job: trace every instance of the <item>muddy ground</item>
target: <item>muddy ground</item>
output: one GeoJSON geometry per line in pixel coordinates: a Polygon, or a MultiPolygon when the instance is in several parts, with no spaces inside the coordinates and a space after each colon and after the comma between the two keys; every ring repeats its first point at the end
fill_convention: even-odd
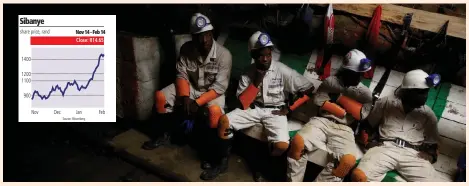
{"type": "MultiPolygon", "coordinates": [[[[92,123],[88,124],[68,123],[62,123],[8,124],[4,124],[4,182],[12,182],[98,182],[134,181],[151,182],[165,182],[183,181],[174,176],[178,166],[159,167],[145,161],[140,157],[133,155],[118,153],[116,149],[106,144],[111,141],[117,136],[135,127],[136,123],[127,121],[118,120],[118,123],[92,123]]],[[[246,159],[233,156],[234,161],[242,161],[252,165],[256,164],[270,181],[284,181],[284,171],[271,171],[273,163],[280,167],[274,170],[284,170],[284,161],[265,159],[266,155],[259,159],[250,157],[246,159]]],[[[235,144],[235,149],[258,149],[266,148],[266,144],[257,144],[253,141],[241,136],[235,144]],[[249,148],[245,145],[254,146],[249,148]]],[[[232,174],[245,174],[243,181],[252,181],[250,168],[236,169],[237,166],[230,166],[234,168],[232,174]]],[[[311,178],[307,176],[304,181],[312,181],[319,172],[315,169],[308,168],[307,172],[312,171],[311,178]]],[[[243,150],[236,150],[242,157],[248,157],[243,150]]],[[[200,168],[194,168],[198,175],[200,168]]],[[[161,153],[162,157],[168,153],[161,153]]],[[[284,156],[278,159],[285,159],[284,156]]],[[[200,164],[195,163],[196,167],[200,164]]],[[[187,147],[181,149],[188,149],[187,147]]]]}
{"type": "MultiPolygon", "coordinates": [[[[63,124],[16,124],[12,126],[5,125],[4,130],[4,168],[4,182],[14,181],[29,182],[54,182],[58,181],[71,182],[100,182],[131,181],[159,182],[166,181],[155,175],[151,174],[140,168],[128,163],[102,148],[96,147],[89,141],[85,140],[72,129],[80,125],[70,126],[63,124]]],[[[95,136],[99,136],[103,138],[110,137],[115,133],[121,131],[111,124],[99,124],[95,123],[96,126],[86,125],[81,125],[81,129],[95,136]]]]}

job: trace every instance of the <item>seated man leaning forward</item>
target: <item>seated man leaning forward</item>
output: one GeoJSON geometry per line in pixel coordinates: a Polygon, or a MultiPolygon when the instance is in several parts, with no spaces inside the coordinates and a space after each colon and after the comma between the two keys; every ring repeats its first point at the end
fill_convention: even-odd
{"type": "MultiPolygon", "coordinates": [[[[167,115],[176,109],[181,108],[183,118],[178,115],[179,119],[187,119],[187,117],[195,115],[201,107],[208,107],[210,127],[216,129],[220,116],[224,114],[223,109],[225,102],[225,98],[224,94],[228,86],[232,64],[232,57],[230,52],[225,48],[214,40],[212,32],[213,28],[208,18],[200,13],[195,13],[191,19],[191,25],[192,41],[189,41],[182,45],[179,59],[176,63],[177,74],[175,83],[170,85],[155,93],[156,107],[157,113],[161,115],[167,115]]],[[[144,143],[143,148],[148,150],[154,149],[168,141],[161,133],[158,137],[144,143]]],[[[157,125],[165,125],[165,127],[161,126],[160,130],[166,133],[168,129],[174,127],[169,125],[179,125],[179,123],[157,123],[157,125]]]]}
{"type": "Polygon", "coordinates": [[[313,117],[293,138],[291,147],[288,153],[288,162],[287,177],[289,181],[302,182],[308,161],[307,153],[317,150],[321,150],[326,151],[329,155],[329,161],[324,169],[317,177],[315,181],[343,181],[343,179],[354,166],[356,161],[357,148],[355,144],[354,132],[349,125],[353,122],[366,117],[370,110],[372,99],[372,94],[368,87],[367,87],[360,82],[363,73],[371,69],[371,63],[361,51],[353,49],[345,56],[340,70],[335,76],[331,76],[325,79],[319,87],[314,97],[314,104],[320,107],[320,112],[318,117],[313,117]]]}
{"type": "Polygon", "coordinates": [[[437,123],[437,119],[434,113],[430,107],[425,105],[429,88],[435,86],[439,83],[440,77],[436,74],[430,75],[419,69],[410,71],[406,74],[400,87],[396,90],[396,94],[378,99],[367,119],[368,123],[364,123],[365,129],[368,133],[379,125],[379,141],[375,145],[367,144],[366,134],[362,140],[369,149],[362,158],[357,168],[352,171],[352,181],[359,181],[364,182],[369,181],[380,182],[388,171],[395,170],[401,174],[405,180],[414,182],[431,181],[438,181],[438,177],[436,171],[432,165],[437,159],[437,142],[438,138],[437,123]]]}
{"type": "Polygon", "coordinates": [[[228,164],[228,157],[230,153],[233,131],[249,128],[257,124],[262,124],[266,129],[271,155],[276,156],[280,156],[288,149],[289,141],[287,114],[308,100],[311,96],[314,89],[314,85],[302,75],[290,68],[280,62],[272,61],[272,52],[273,44],[269,36],[265,33],[257,31],[250,38],[248,48],[252,57],[255,61],[241,77],[237,91],[237,95],[242,109],[238,108],[220,118],[218,129],[218,134],[220,138],[219,155],[219,163],[211,169],[205,170],[201,175],[201,179],[206,180],[211,180],[227,170],[228,164]],[[286,98],[285,92],[299,94],[300,98],[294,102],[291,106],[285,106],[286,98]]]}

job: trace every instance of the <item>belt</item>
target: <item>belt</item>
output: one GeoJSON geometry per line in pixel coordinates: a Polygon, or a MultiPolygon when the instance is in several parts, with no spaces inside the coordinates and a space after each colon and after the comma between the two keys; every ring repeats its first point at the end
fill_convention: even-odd
{"type": "Polygon", "coordinates": [[[262,105],[264,104],[258,103],[255,103],[251,104],[250,108],[253,109],[254,109],[255,105],[256,106],[263,108],[270,108],[281,109],[285,107],[284,105],[280,106],[262,105]]]}
{"type": "Polygon", "coordinates": [[[285,107],[283,106],[264,106],[264,108],[271,108],[282,109],[285,107]]]}
{"type": "Polygon", "coordinates": [[[398,138],[394,139],[380,139],[380,142],[389,141],[391,141],[395,143],[400,147],[404,147],[411,148],[415,150],[420,151],[421,149],[421,145],[413,145],[406,141],[398,138]]]}

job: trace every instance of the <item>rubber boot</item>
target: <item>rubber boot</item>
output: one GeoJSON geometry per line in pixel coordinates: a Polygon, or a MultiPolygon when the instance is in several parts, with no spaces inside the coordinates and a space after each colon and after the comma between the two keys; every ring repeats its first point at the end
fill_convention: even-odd
{"type": "Polygon", "coordinates": [[[368,180],[366,175],[361,169],[357,168],[356,168],[352,171],[351,178],[352,182],[367,182],[368,180]]]}
{"type": "Polygon", "coordinates": [[[205,160],[201,162],[201,168],[202,170],[206,170],[212,168],[211,164],[207,161],[205,161],[205,160]]]}
{"type": "Polygon", "coordinates": [[[152,150],[159,147],[163,145],[169,144],[171,137],[170,138],[171,131],[170,126],[173,114],[169,113],[170,114],[158,114],[156,117],[159,119],[152,120],[150,124],[150,125],[154,126],[152,130],[155,130],[155,134],[150,140],[145,142],[142,146],[143,149],[148,150],[152,150]]]}
{"type": "Polygon", "coordinates": [[[210,168],[203,171],[200,176],[200,179],[205,180],[212,180],[216,178],[221,174],[225,173],[226,172],[228,168],[228,164],[229,156],[230,155],[232,146],[231,145],[231,140],[221,140],[219,148],[219,155],[218,162],[212,165],[214,166],[210,168]]]}
{"type": "Polygon", "coordinates": [[[257,182],[266,182],[266,179],[265,179],[260,171],[257,171],[253,173],[254,181],[257,182]]]}
{"type": "Polygon", "coordinates": [[[142,148],[146,150],[152,150],[157,148],[161,146],[169,144],[170,138],[170,137],[169,133],[165,132],[162,136],[155,138],[157,139],[152,139],[143,143],[142,148]]]}
{"type": "Polygon", "coordinates": [[[214,129],[210,129],[204,128],[198,131],[199,132],[197,136],[197,145],[199,153],[199,156],[201,160],[201,164],[200,166],[202,170],[206,170],[211,168],[214,160],[218,157],[214,155],[217,153],[216,149],[212,148],[217,146],[217,144],[216,144],[219,139],[217,135],[217,131],[214,129]]]}

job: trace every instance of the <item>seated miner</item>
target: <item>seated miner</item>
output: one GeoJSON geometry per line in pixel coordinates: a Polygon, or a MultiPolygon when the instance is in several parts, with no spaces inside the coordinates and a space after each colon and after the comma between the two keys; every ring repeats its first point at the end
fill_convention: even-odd
{"type": "Polygon", "coordinates": [[[232,57],[230,52],[224,47],[216,42],[213,38],[213,27],[207,17],[199,13],[197,13],[192,16],[190,24],[192,36],[192,41],[189,41],[182,45],[180,55],[176,63],[177,75],[174,83],[160,90],[155,92],[156,110],[159,115],[165,117],[170,117],[177,120],[175,121],[165,118],[157,120],[160,121],[152,124],[159,126],[160,134],[153,139],[144,143],[143,148],[148,150],[156,148],[168,141],[167,135],[168,131],[194,115],[202,109],[208,109],[208,114],[209,126],[216,130],[219,118],[224,112],[225,97],[224,94],[228,86],[232,64],[232,57]],[[172,112],[177,111],[178,114],[168,114],[172,112]]]}
{"type": "MultiPolygon", "coordinates": [[[[220,118],[218,128],[218,133],[220,140],[217,149],[219,150],[217,162],[213,167],[202,172],[200,177],[204,180],[211,180],[227,170],[233,132],[252,127],[257,124],[262,124],[265,130],[271,153],[274,156],[280,156],[286,151],[289,145],[289,135],[287,117],[286,115],[297,108],[309,99],[314,89],[314,85],[302,75],[278,61],[272,61],[272,56],[273,44],[268,34],[257,31],[249,38],[248,49],[251,56],[256,62],[251,64],[240,78],[238,88],[236,94],[240,103],[240,107],[225,115],[220,118]],[[286,106],[286,93],[297,94],[299,98],[290,106],[286,106]]],[[[261,179],[254,178],[258,181],[261,179]]]]}
{"type": "Polygon", "coordinates": [[[432,164],[437,161],[438,149],[438,140],[437,119],[434,113],[430,107],[425,105],[428,93],[430,88],[435,86],[440,82],[440,78],[438,74],[429,75],[423,71],[419,69],[407,72],[400,87],[396,90],[395,94],[378,99],[369,115],[364,129],[361,138],[368,148],[357,167],[352,172],[352,181],[364,182],[368,181],[379,182],[383,179],[388,171],[395,170],[401,174],[405,180],[414,182],[431,181],[437,181],[437,174],[432,164]],[[367,134],[378,126],[379,136],[378,143],[368,143],[367,134]]]}
{"type": "Polygon", "coordinates": [[[343,60],[342,65],[336,75],[326,78],[319,87],[315,95],[313,101],[316,106],[320,107],[318,116],[311,118],[309,122],[301,129],[297,133],[292,139],[291,146],[287,155],[288,162],[287,175],[288,181],[299,182],[303,181],[304,176],[308,160],[307,154],[316,150],[323,150],[329,154],[328,162],[322,172],[317,176],[315,181],[340,182],[349,172],[354,166],[356,162],[357,150],[355,143],[354,130],[350,127],[353,122],[361,120],[367,116],[371,108],[372,94],[368,87],[359,82],[364,73],[371,69],[371,61],[359,50],[353,49],[347,53],[343,60]]]}

